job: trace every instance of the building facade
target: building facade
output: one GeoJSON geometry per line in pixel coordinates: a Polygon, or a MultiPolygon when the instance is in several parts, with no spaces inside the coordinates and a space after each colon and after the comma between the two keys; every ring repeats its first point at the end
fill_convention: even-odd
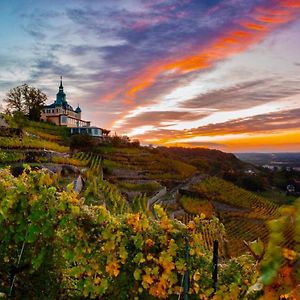
{"type": "Polygon", "coordinates": [[[86,121],[81,119],[81,114],[82,112],[79,106],[74,110],[72,106],[67,102],[62,82],[62,76],[61,79],[58,93],[56,95],[56,100],[50,105],[44,106],[41,112],[41,119],[55,124],[59,126],[65,126],[69,128],[71,134],[86,134],[97,137],[103,137],[108,135],[110,131],[100,128],[93,126],[91,126],[90,121],[86,121]]]}
{"type": "Polygon", "coordinates": [[[43,107],[41,114],[41,119],[44,121],[48,121],[60,126],[73,127],[90,127],[90,121],[85,121],[81,119],[81,110],[79,106],[74,110],[72,106],[68,103],[66,99],[66,95],[64,92],[62,81],[62,77],[61,79],[58,93],[56,95],[56,100],[51,105],[47,105],[43,107]]]}

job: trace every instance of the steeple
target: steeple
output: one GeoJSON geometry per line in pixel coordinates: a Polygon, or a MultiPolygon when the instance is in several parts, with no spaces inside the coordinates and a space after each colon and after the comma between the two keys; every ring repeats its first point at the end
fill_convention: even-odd
{"type": "Polygon", "coordinates": [[[55,103],[57,106],[61,106],[62,105],[67,104],[66,98],[66,94],[64,93],[62,81],[62,77],[61,75],[60,80],[59,90],[58,93],[56,95],[56,99],[55,103]]]}
{"type": "Polygon", "coordinates": [[[62,90],[63,91],[62,78],[62,76],[60,76],[60,83],[59,90],[62,90]]]}

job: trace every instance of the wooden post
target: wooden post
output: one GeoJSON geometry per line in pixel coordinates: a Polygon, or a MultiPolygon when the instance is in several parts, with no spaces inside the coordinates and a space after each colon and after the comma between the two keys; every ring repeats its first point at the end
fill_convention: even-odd
{"type": "Polygon", "coordinates": [[[216,239],[213,244],[213,267],[212,274],[213,284],[214,294],[217,290],[218,276],[218,242],[216,239]]]}
{"type": "Polygon", "coordinates": [[[186,238],[185,241],[185,254],[186,270],[184,274],[184,300],[188,300],[189,282],[189,272],[188,268],[189,254],[189,247],[188,238],[186,238]]]}

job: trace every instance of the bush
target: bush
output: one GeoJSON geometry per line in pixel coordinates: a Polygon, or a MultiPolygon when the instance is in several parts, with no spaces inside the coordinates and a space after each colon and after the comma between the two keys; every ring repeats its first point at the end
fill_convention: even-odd
{"type": "Polygon", "coordinates": [[[96,140],[92,137],[86,134],[84,135],[76,134],[78,135],[74,135],[71,137],[70,146],[71,150],[75,150],[76,149],[81,150],[90,149],[96,146],[96,140]]]}

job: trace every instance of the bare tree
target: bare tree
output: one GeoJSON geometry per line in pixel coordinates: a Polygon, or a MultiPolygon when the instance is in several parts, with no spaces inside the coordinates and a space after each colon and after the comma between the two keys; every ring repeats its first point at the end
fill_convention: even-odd
{"type": "Polygon", "coordinates": [[[12,89],[6,94],[6,98],[3,100],[6,102],[8,111],[12,112],[12,113],[16,112],[23,113],[28,116],[28,119],[38,121],[40,117],[41,110],[47,100],[47,96],[40,90],[34,87],[31,87],[26,84],[22,85],[23,86],[18,86],[12,89]]]}

